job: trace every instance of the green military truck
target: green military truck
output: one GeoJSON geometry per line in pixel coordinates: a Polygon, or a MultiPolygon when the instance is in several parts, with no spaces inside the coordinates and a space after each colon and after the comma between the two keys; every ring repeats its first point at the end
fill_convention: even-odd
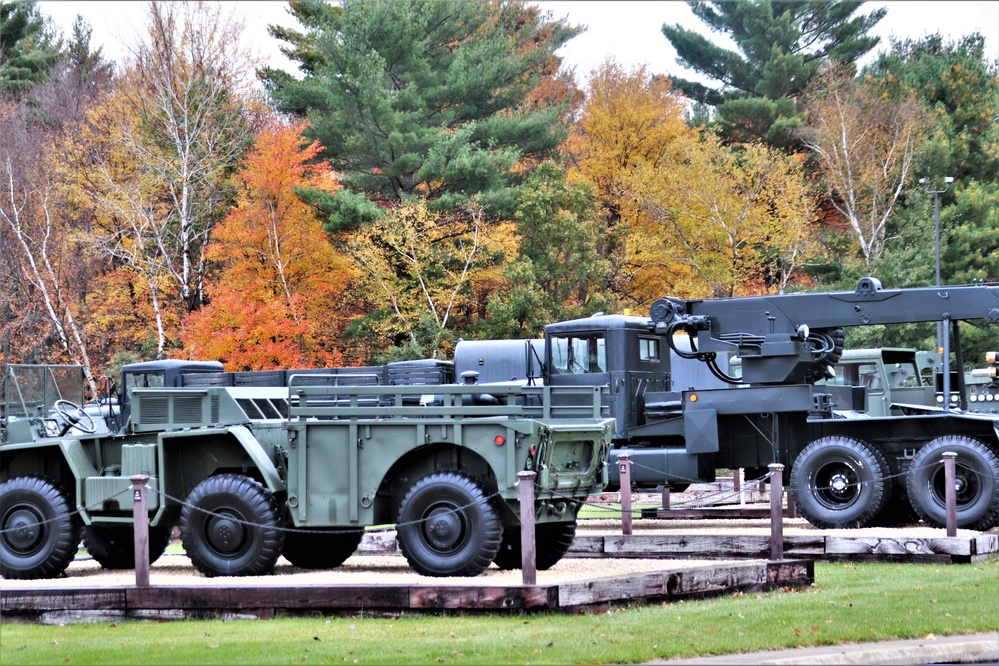
{"type": "Polygon", "coordinates": [[[588,495],[603,489],[614,420],[601,416],[601,388],[383,384],[341,385],[345,377],[321,372],[287,376],[281,386],[136,386],[122,393],[120,409],[84,407],[84,379],[81,367],[11,365],[6,367],[0,418],[0,574],[10,579],[52,578],[61,575],[75,556],[81,539],[92,557],[106,568],[134,568],[132,475],[147,475],[150,561],[162,554],[176,525],[193,565],[206,576],[246,576],[269,573],[280,555],[303,568],[336,568],[354,552],[366,526],[396,524],[399,547],[414,570],[429,576],[475,576],[494,562],[502,568],[520,568],[520,512],[517,473],[535,470],[536,567],[549,568],[564,555],[574,536],[578,510],[588,495]],[[565,400],[564,391],[586,392],[588,399],[565,400]],[[124,425],[109,428],[121,412],[129,415],[124,425]]]}

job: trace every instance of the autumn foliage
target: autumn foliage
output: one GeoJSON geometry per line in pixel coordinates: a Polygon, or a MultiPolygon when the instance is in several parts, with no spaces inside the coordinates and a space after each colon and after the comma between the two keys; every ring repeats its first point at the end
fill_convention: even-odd
{"type": "Polygon", "coordinates": [[[237,177],[239,188],[235,207],[216,228],[205,258],[219,267],[206,288],[210,303],[186,318],[181,338],[189,358],[221,360],[227,368],[254,370],[282,367],[305,367],[334,365],[343,361],[337,346],[337,334],[342,328],[336,300],[354,274],[347,260],[335,250],[323,232],[315,211],[295,193],[299,187],[333,193],[339,186],[328,164],[312,162],[322,149],[315,141],[303,147],[303,123],[289,127],[273,123],[260,132],[237,177]]]}

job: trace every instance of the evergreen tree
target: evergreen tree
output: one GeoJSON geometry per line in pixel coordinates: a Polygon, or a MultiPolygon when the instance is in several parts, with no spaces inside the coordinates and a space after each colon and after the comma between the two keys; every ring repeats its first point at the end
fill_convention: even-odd
{"type": "Polygon", "coordinates": [[[737,51],[717,45],[699,34],[677,24],[662,26],[662,32],[676,50],[680,64],[721,84],[721,88],[713,88],[688,80],[674,78],[674,86],[696,101],[716,107],[723,137],[732,142],[765,141],[774,146],[783,147],[795,145],[793,131],[803,120],[796,98],[824,62],[852,63],[875,47],[879,39],[865,34],[884,17],[887,10],[882,8],[865,15],[854,15],[864,2],[817,0],[780,1],[770,0],[736,0],[732,1],[687,2],[694,15],[716,32],[729,36],[734,41],[737,51]]]}
{"type": "Polygon", "coordinates": [[[508,215],[515,200],[515,188],[529,165],[553,153],[563,135],[563,105],[526,102],[539,84],[555,75],[560,62],[552,53],[580,31],[519,0],[346,0],[337,8],[318,0],[295,0],[290,9],[306,30],[302,32],[272,27],[271,34],[289,43],[284,53],[298,62],[303,78],[269,68],[260,73],[279,110],[310,119],[310,138],[318,138],[325,149],[323,155],[342,178],[344,189],[334,197],[316,196],[313,202],[330,214],[328,230],[349,229],[379,217],[381,208],[415,196],[426,200],[434,210],[455,210],[473,196],[492,218],[508,215]]]}
{"type": "MultiPolygon", "coordinates": [[[[889,224],[882,282],[896,286],[927,286],[935,283],[935,234],[934,197],[925,190],[944,190],[944,177],[955,178],[940,196],[940,269],[942,284],[961,284],[978,280],[999,281],[999,125],[994,121],[999,114],[999,62],[987,54],[983,35],[976,33],[949,42],[936,33],[920,39],[894,42],[866,71],[889,95],[900,89],[912,92],[936,123],[923,139],[903,205],[889,224]],[[927,178],[925,185],[919,184],[919,178],[927,178]]],[[[997,346],[997,331],[966,327],[963,341],[975,362],[980,362],[982,353],[997,346]]],[[[933,347],[935,334],[929,329],[922,344],[933,347]]],[[[915,344],[910,340],[888,339],[885,344],[915,344]]]]}
{"type": "Polygon", "coordinates": [[[504,267],[505,288],[497,290],[489,302],[489,316],[482,326],[484,337],[536,337],[541,335],[546,324],[550,322],[582,317],[613,305],[606,295],[611,271],[610,262],[600,257],[596,248],[600,227],[596,215],[593,189],[585,183],[567,184],[561,168],[552,162],[545,162],[534,171],[521,191],[514,216],[521,242],[517,258],[504,267]]]}
{"type": "Polygon", "coordinates": [[[58,61],[58,46],[52,44],[50,36],[45,29],[45,24],[34,0],[16,0],[12,2],[0,2],[0,95],[20,96],[37,84],[45,81],[48,73],[58,61]]]}

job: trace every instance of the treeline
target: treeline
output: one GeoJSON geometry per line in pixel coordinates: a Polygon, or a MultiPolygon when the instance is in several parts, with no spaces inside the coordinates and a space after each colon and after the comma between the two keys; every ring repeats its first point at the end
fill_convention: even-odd
{"type": "MultiPolygon", "coordinates": [[[[662,27],[683,66],[722,85],[711,87],[606,62],[578,83],[555,52],[583,29],[521,0],[397,0],[291,1],[299,29],[270,28],[299,71],[283,72],[254,61],[242,41],[243,26],[226,3],[149,3],[145,37],[115,64],[90,44],[91,29],[79,18],[68,36],[58,34],[32,1],[0,2],[0,352],[4,362],[80,362],[91,375],[111,373],[124,362],[170,357],[222,360],[230,370],[356,364],[448,354],[458,337],[536,337],[546,323],[601,311],[644,310],[658,296],[717,297],[852,287],[858,277],[874,274],[891,288],[935,283],[934,196],[939,197],[942,283],[999,280],[999,63],[987,56],[980,33],[949,43],[937,35],[880,46],[869,32],[886,10],[867,11],[861,2],[775,3],[756,1],[689,3],[700,20],[731,37],[738,48],[729,52],[678,26],[662,27]],[[866,68],[856,64],[868,52],[877,55],[866,68]]],[[[914,326],[901,331],[859,331],[852,344],[933,345],[933,328],[914,326]]],[[[995,345],[993,331],[979,331],[980,345],[995,345]]]]}

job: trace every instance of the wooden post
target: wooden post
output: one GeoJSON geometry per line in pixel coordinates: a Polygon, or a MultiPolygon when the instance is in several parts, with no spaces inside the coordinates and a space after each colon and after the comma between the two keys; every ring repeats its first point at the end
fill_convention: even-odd
{"type": "Polygon", "coordinates": [[[788,518],[795,518],[799,517],[793,497],[792,490],[789,487],[786,491],[787,510],[786,514],[788,518]]]}
{"type": "Polygon", "coordinates": [[[740,506],[745,504],[745,497],[743,491],[744,470],[741,468],[733,469],[733,479],[734,491],[738,494],[740,506]]]}
{"type": "Polygon", "coordinates": [[[534,482],[537,476],[535,471],[522,471],[517,474],[519,488],[521,535],[522,584],[527,585],[536,585],[536,543],[534,482]]]}
{"type": "Polygon", "coordinates": [[[784,466],[778,463],[769,464],[771,491],[770,495],[771,505],[771,561],[783,560],[783,533],[782,529],[783,509],[783,489],[782,474],[784,466]]]}
{"type": "Polygon", "coordinates": [[[945,500],[946,522],[946,532],[948,537],[956,537],[957,533],[956,486],[956,452],[945,452],[941,454],[942,456],[944,465],[945,481],[945,500]]]}
{"type": "Polygon", "coordinates": [[[619,475],[620,490],[622,513],[622,535],[632,535],[631,487],[630,474],[631,461],[630,460],[630,453],[624,452],[618,455],[619,475]]]}
{"type": "Polygon", "coordinates": [[[136,587],[149,587],[149,571],[150,567],[149,554],[149,539],[147,501],[147,483],[150,476],[143,474],[131,476],[133,496],[133,514],[136,587]]]}
{"type": "Polygon", "coordinates": [[[669,511],[671,503],[670,487],[668,482],[664,483],[661,495],[661,500],[662,508],[669,511]]]}

